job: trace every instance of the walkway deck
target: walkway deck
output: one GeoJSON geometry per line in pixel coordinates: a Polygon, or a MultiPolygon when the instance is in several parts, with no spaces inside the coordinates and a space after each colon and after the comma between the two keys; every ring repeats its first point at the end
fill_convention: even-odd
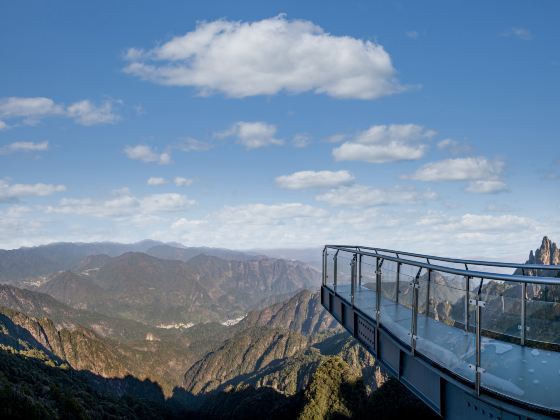
{"type": "MultiPolygon", "coordinates": [[[[484,371],[481,376],[482,387],[510,398],[554,410],[560,411],[560,353],[532,348],[483,337],[481,344],[481,364],[484,371]]],[[[418,332],[416,351],[443,368],[472,382],[475,376],[474,371],[468,366],[475,363],[475,335],[445,324],[425,315],[418,314],[417,322],[418,332]]],[[[410,336],[412,317],[411,309],[381,297],[380,323],[403,343],[410,343],[410,336]]],[[[353,305],[371,319],[375,321],[376,292],[367,288],[357,286],[353,305]]],[[[351,305],[351,292],[350,285],[337,285],[336,294],[351,305]]],[[[332,285],[326,285],[329,289],[333,290],[332,285]]]]}

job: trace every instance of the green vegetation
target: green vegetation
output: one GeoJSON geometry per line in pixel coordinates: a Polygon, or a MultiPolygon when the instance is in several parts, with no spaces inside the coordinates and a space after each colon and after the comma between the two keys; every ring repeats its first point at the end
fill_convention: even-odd
{"type": "Polygon", "coordinates": [[[176,408],[165,404],[162,393],[155,392],[152,398],[143,398],[130,394],[124,394],[118,397],[116,391],[121,385],[85,372],[78,372],[71,369],[50,366],[42,360],[0,350],[0,417],[14,419],[63,419],[136,418],[153,419],[177,417],[182,413],[176,408]],[[102,388],[104,384],[106,391],[101,391],[95,387],[102,388]]]}

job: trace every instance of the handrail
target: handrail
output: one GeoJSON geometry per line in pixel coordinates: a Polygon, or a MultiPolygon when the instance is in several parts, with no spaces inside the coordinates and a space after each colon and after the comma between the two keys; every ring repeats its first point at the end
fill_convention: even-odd
{"type": "Polygon", "coordinates": [[[507,268],[520,268],[528,270],[560,270],[560,265],[550,265],[532,264],[514,263],[494,261],[471,260],[446,257],[442,257],[430,255],[393,250],[389,249],[368,247],[366,246],[342,245],[326,245],[326,247],[340,247],[372,250],[377,253],[384,252],[392,253],[398,255],[403,255],[420,258],[430,259],[447,262],[461,264],[498,267],[507,268]]]}
{"type": "MultiPolygon", "coordinates": [[[[553,285],[560,285],[560,278],[536,276],[527,276],[511,274],[506,274],[478,271],[459,269],[428,263],[405,259],[400,257],[396,257],[363,251],[364,247],[359,247],[352,246],[326,245],[325,248],[335,249],[339,251],[354,253],[374,257],[378,257],[389,261],[398,262],[419,267],[462,276],[504,281],[508,281],[520,283],[531,283],[553,285]]],[[[428,257],[435,260],[438,257],[428,257]]],[[[404,255],[405,253],[398,251],[398,253],[404,255]]],[[[369,248],[374,250],[376,248],[369,248]]]]}

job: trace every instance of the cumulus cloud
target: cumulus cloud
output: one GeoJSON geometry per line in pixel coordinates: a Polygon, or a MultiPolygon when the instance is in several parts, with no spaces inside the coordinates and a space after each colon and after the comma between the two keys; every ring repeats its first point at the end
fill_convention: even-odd
{"type": "Polygon", "coordinates": [[[265,237],[272,245],[299,244],[313,235],[313,231],[307,231],[310,225],[320,224],[328,214],[325,210],[301,203],[294,202],[272,204],[254,203],[235,206],[226,206],[202,219],[190,219],[182,217],[176,220],[171,226],[174,235],[184,235],[192,238],[206,238],[205,242],[214,245],[229,243],[243,244],[247,247],[260,245],[265,237]]]}
{"type": "Polygon", "coordinates": [[[328,171],[301,171],[290,174],[277,177],[275,180],[278,186],[282,188],[289,189],[322,188],[339,186],[353,182],[354,176],[346,170],[334,171],[328,171]]]}
{"type": "Polygon", "coordinates": [[[430,191],[420,192],[414,189],[405,189],[401,188],[385,189],[374,188],[361,185],[355,185],[351,186],[346,186],[337,188],[316,196],[316,200],[335,206],[355,207],[376,206],[398,204],[417,203],[422,201],[433,200],[437,198],[436,194],[430,191]]]}
{"type": "Polygon", "coordinates": [[[114,111],[114,101],[107,100],[98,106],[87,100],[83,100],[72,104],[67,108],[67,115],[81,125],[89,126],[99,124],[116,123],[120,118],[114,111]]]}
{"type": "Polygon", "coordinates": [[[202,244],[213,246],[225,246],[249,248],[266,246],[271,247],[287,246],[296,247],[311,244],[318,245],[318,235],[324,239],[328,236],[325,229],[331,230],[324,224],[329,214],[325,210],[301,203],[293,202],[272,204],[254,203],[232,206],[226,206],[199,219],[193,219],[182,217],[173,222],[167,230],[175,239],[180,238],[194,244],[202,244]]]}
{"type": "Polygon", "coordinates": [[[242,145],[247,149],[255,149],[273,145],[282,145],[284,141],[274,137],[277,130],[276,126],[262,122],[237,122],[227,130],[216,134],[217,138],[235,137],[237,143],[242,145]]]}
{"type": "Polygon", "coordinates": [[[214,146],[210,143],[204,142],[190,137],[185,139],[179,144],[177,148],[182,151],[188,152],[195,151],[205,151],[209,150],[214,146]]]}
{"type": "Polygon", "coordinates": [[[43,97],[9,97],[0,99],[0,117],[5,118],[16,118],[39,119],[48,116],[64,114],[65,111],[63,106],[55,103],[52,99],[43,97]]]}
{"type": "Polygon", "coordinates": [[[42,97],[8,97],[0,99],[0,118],[7,119],[23,119],[24,123],[33,124],[46,117],[57,116],[72,118],[76,123],[88,126],[98,124],[114,123],[120,118],[114,111],[114,104],[121,101],[106,100],[99,105],[97,105],[88,100],[83,100],[73,103],[66,107],[62,104],[59,104],[50,98],[42,97]]]}
{"type": "Polygon", "coordinates": [[[149,177],[147,181],[147,185],[152,186],[159,186],[163,185],[167,183],[166,179],[161,177],[149,177]]]}
{"type": "Polygon", "coordinates": [[[346,160],[363,161],[371,163],[384,163],[405,160],[417,160],[424,156],[427,146],[424,142],[435,136],[436,132],[418,125],[411,124],[395,125],[375,125],[366,130],[359,133],[352,139],[333,149],[333,155],[336,160],[346,160]]]}
{"type": "Polygon", "coordinates": [[[304,148],[308,146],[311,142],[311,136],[310,136],[306,134],[303,134],[299,133],[301,134],[296,134],[292,139],[292,145],[297,148],[304,148]]]}
{"type": "Polygon", "coordinates": [[[271,224],[284,223],[285,220],[289,220],[293,218],[306,218],[321,217],[327,214],[325,210],[301,203],[292,203],[266,204],[256,203],[237,206],[227,206],[222,210],[218,214],[220,220],[228,220],[233,224],[271,224]]]}
{"type": "Polygon", "coordinates": [[[469,157],[463,158],[448,159],[429,163],[421,167],[414,173],[404,177],[411,179],[423,181],[452,181],[496,179],[502,172],[505,164],[499,160],[490,160],[484,157],[469,157]]]}
{"type": "Polygon", "coordinates": [[[176,186],[183,187],[192,185],[193,181],[193,180],[188,178],[182,177],[175,177],[174,179],[174,183],[176,186]]]}
{"type": "Polygon", "coordinates": [[[39,197],[51,195],[58,192],[62,192],[66,190],[65,185],[60,185],[40,183],[32,184],[10,184],[8,181],[0,179],[0,202],[5,201],[9,201],[23,197],[34,196],[39,197]]]}
{"type": "Polygon", "coordinates": [[[161,165],[168,165],[171,161],[171,155],[167,152],[159,153],[154,150],[149,146],[145,145],[137,145],[135,146],[125,146],[124,152],[128,158],[148,163],[157,163],[161,165]]]}
{"type": "Polygon", "coordinates": [[[326,32],[320,27],[307,20],[288,20],[284,15],[255,22],[240,22],[221,20],[199,23],[195,30],[174,38],[150,50],[131,48],[125,53],[125,59],[129,62],[124,69],[125,72],[147,80],[166,85],[195,87],[203,96],[214,92],[221,92],[228,96],[238,98],[257,95],[272,95],[283,91],[291,93],[313,92],[339,98],[372,99],[402,91],[389,55],[380,44],[347,36],[335,36],[326,32]]]}
{"type": "Polygon", "coordinates": [[[471,231],[479,232],[480,231],[494,231],[520,229],[531,229],[538,224],[534,219],[516,215],[508,214],[494,216],[496,215],[472,214],[467,213],[461,217],[459,224],[461,228],[471,231]]]}
{"type": "Polygon", "coordinates": [[[472,193],[487,194],[491,194],[509,191],[506,183],[500,180],[477,180],[469,183],[468,188],[467,186],[466,191],[472,193]]]}
{"type": "Polygon", "coordinates": [[[437,143],[437,148],[441,150],[446,150],[453,154],[458,154],[467,152],[471,151],[471,146],[463,142],[451,138],[447,138],[442,140],[437,143]]]}
{"type": "Polygon", "coordinates": [[[20,141],[18,142],[14,142],[0,147],[0,155],[4,154],[8,154],[20,152],[39,152],[48,150],[49,146],[48,141],[38,142],[34,142],[20,141]]]}
{"type": "Polygon", "coordinates": [[[88,216],[100,218],[119,218],[156,216],[162,213],[176,213],[187,209],[193,206],[196,202],[182,194],[172,193],[153,194],[140,197],[133,196],[127,189],[121,191],[117,191],[114,197],[100,200],[91,198],[63,198],[58,204],[47,207],[47,212],[52,213],[88,216]]]}

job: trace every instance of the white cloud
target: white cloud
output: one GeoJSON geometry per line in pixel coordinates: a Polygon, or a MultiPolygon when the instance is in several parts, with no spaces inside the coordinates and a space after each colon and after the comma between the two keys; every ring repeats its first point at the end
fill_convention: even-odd
{"type": "Polygon", "coordinates": [[[18,118],[39,119],[46,116],[59,115],[64,114],[64,107],[55,103],[52,99],[43,97],[8,97],[6,98],[0,99],[0,117],[5,118],[18,118]]]}
{"type": "Polygon", "coordinates": [[[372,99],[402,91],[389,55],[380,44],[346,36],[333,36],[308,20],[288,20],[283,14],[275,17],[254,22],[237,22],[222,20],[200,23],[195,30],[182,36],[178,36],[148,51],[133,48],[128,50],[124,58],[130,62],[123,71],[141,78],[165,85],[196,87],[203,96],[218,91],[232,97],[244,97],[258,95],[272,95],[284,91],[292,93],[311,92],[342,98],[372,99]]]}
{"type": "Polygon", "coordinates": [[[419,33],[416,31],[413,30],[405,32],[405,34],[408,38],[413,39],[417,39],[419,37],[419,33]]]}
{"type": "Polygon", "coordinates": [[[161,177],[149,177],[147,181],[147,185],[152,186],[159,186],[163,185],[167,183],[166,179],[161,177]]]}
{"type": "Polygon", "coordinates": [[[193,181],[193,180],[188,178],[182,177],[175,177],[174,180],[175,185],[181,187],[188,186],[192,185],[193,181]]]}
{"type": "Polygon", "coordinates": [[[149,146],[145,145],[137,145],[135,146],[125,146],[124,152],[128,158],[148,163],[153,162],[157,163],[161,165],[168,165],[171,161],[171,156],[169,152],[158,153],[149,146]]]}
{"type": "Polygon", "coordinates": [[[175,193],[152,194],[141,197],[133,196],[128,190],[124,190],[115,192],[115,196],[104,200],[99,200],[91,198],[63,198],[57,205],[47,206],[47,212],[52,213],[78,215],[95,217],[100,218],[122,218],[156,216],[162,213],[174,213],[183,211],[193,206],[196,202],[183,195],[175,193]]]}
{"type": "Polygon", "coordinates": [[[219,138],[236,137],[238,143],[249,149],[255,149],[273,145],[282,145],[284,141],[274,137],[277,130],[276,126],[262,122],[238,122],[225,131],[215,135],[219,138]]]}
{"type": "Polygon", "coordinates": [[[339,186],[350,183],[354,180],[354,176],[346,170],[341,170],[339,171],[302,171],[293,173],[289,175],[278,176],[275,180],[278,186],[282,188],[291,189],[320,188],[339,186]]]}
{"type": "Polygon", "coordinates": [[[430,130],[418,125],[412,124],[405,124],[401,125],[377,125],[357,134],[354,138],[333,149],[333,155],[336,160],[348,160],[363,161],[371,163],[384,163],[405,160],[417,160],[424,156],[427,146],[424,141],[431,139],[436,133],[434,130],[430,130]]]}
{"type": "Polygon", "coordinates": [[[39,152],[48,150],[49,146],[48,141],[38,142],[34,142],[20,141],[18,142],[11,143],[4,146],[0,147],[0,155],[13,153],[20,152],[39,152]]]}
{"type": "Polygon", "coordinates": [[[508,191],[508,188],[504,181],[498,180],[477,180],[469,183],[469,184],[465,191],[472,193],[487,194],[497,193],[502,192],[508,191]]]}
{"type": "Polygon", "coordinates": [[[72,104],[67,108],[67,115],[81,125],[89,126],[99,124],[105,124],[118,122],[117,121],[121,118],[113,111],[114,101],[107,100],[98,106],[87,100],[83,100],[72,104]]]}
{"type": "Polygon", "coordinates": [[[8,126],[4,121],[0,120],[0,131],[4,130],[8,128],[8,126]]]}
{"type": "Polygon", "coordinates": [[[0,201],[8,201],[29,196],[47,196],[58,192],[62,192],[66,190],[65,185],[46,184],[42,183],[30,184],[11,184],[5,180],[0,180],[0,201]]]}
{"type": "Polygon", "coordinates": [[[445,149],[457,147],[459,144],[460,143],[456,140],[448,138],[445,139],[440,141],[437,144],[438,149],[445,149]]]}
{"type": "Polygon", "coordinates": [[[509,37],[515,37],[519,39],[527,41],[533,39],[533,35],[531,31],[529,29],[521,27],[512,27],[512,28],[502,33],[502,36],[509,37]]]}
{"type": "MultiPolygon", "coordinates": [[[[459,221],[459,227],[467,231],[476,233],[483,232],[509,231],[514,230],[531,230],[538,225],[536,221],[530,218],[509,214],[494,216],[496,215],[464,214],[459,221]]],[[[466,232],[463,233],[465,236],[466,232]]]]}
{"type": "Polygon", "coordinates": [[[523,230],[535,228],[538,224],[535,220],[530,218],[511,214],[493,215],[467,213],[459,217],[455,217],[432,212],[416,221],[418,226],[433,226],[439,229],[459,235],[474,232],[478,233],[483,232],[493,232],[502,231],[506,232],[514,230],[523,230]]]}
{"type": "Polygon", "coordinates": [[[470,157],[464,158],[447,159],[435,162],[429,163],[421,167],[414,173],[403,178],[406,178],[423,181],[451,181],[474,180],[485,180],[496,179],[502,172],[505,164],[499,160],[491,161],[484,157],[470,157]]]}
{"type": "Polygon", "coordinates": [[[335,206],[355,207],[358,208],[368,206],[375,206],[396,204],[417,203],[422,201],[433,200],[437,198],[436,193],[429,191],[423,192],[419,192],[413,189],[405,189],[401,188],[385,189],[374,188],[361,185],[354,185],[337,188],[316,196],[316,200],[335,206]]]}
{"type": "Polygon", "coordinates": [[[98,106],[88,100],[83,100],[73,103],[67,107],[62,104],[55,103],[52,99],[44,97],[8,97],[0,99],[0,117],[6,119],[15,119],[22,118],[25,123],[33,124],[46,117],[57,116],[64,116],[73,119],[76,123],[88,126],[98,124],[114,123],[121,118],[112,110],[115,103],[119,103],[121,101],[107,100],[98,106]]]}
{"type": "Polygon", "coordinates": [[[241,248],[250,248],[266,246],[271,247],[282,247],[286,246],[299,247],[312,243],[316,245],[319,236],[325,239],[328,235],[325,230],[331,231],[329,227],[324,224],[328,214],[325,210],[300,203],[283,203],[271,204],[254,203],[236,206],[227,206],[200,219],[179,218],[162,232],[162,239],[168,236],[184,240],[191,244],[204,244],[210,246],[227,246],[241,248]]]}
{"type": "Polygon", "coordinates": [[[308,134],[296,134],[292,139],[292,145],[297,148],[304,148],[308,146],[311,142],[311,138],[308,134]]]}
{"type": "Polygon", "coordinates": [[[209,150],[214,146],[210,143],[204,142],[190,137],[185,139],[181,142],[177,148],[182,151],[188,152],[195,151],[205,151],[209,150]]]}
{"type": "Polygon", "coordinates": [[[261,204],[261,202],[256,204],[249,204],[237,206],[227,206],[217,214],[219,220],[223,221],[227,220],[230,224],[253,225],[284,224],[286,220],[301,218],[306,219],[316,217],[321,217],[326,215],[326,211],[322,209],[300,203],[261,204]]]}

